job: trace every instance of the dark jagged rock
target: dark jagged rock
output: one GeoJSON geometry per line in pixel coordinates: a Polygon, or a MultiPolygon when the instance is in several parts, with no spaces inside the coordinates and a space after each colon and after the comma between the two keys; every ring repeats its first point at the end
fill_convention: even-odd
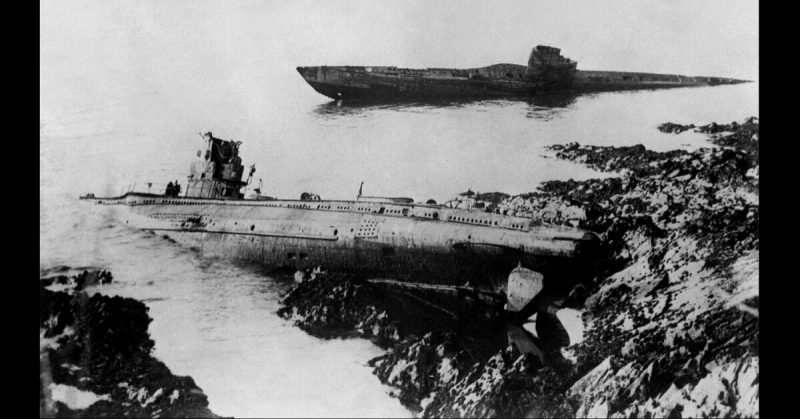
{"type": "Polygon", "coordinates": [[[458,314],[458,318],[453,318],[406,295],[393,293],[350,274],[335,272],[298,272],[295,277],[297,282],[282,298],[279,315],[294,322],[297,326],[313,335],[324,338],[334,338],[358,336],[368,338],[380,346],[389,347],[408,340],[414,340],[430,332],[443,333],[455,331],[460,335],[470,334],[484,336],[479,343],[457,341],[475,354],[488,357],[498,349],[497,341],[502,337],[502,346],[505,346],[505,332],[497,334],[498,324],[502,320],[496,312],[484,310],[468,305],[455,306],[453,301],[439,300],[433,295],[427,297],[458,314]]]}
{"type": "Polygon", "coordinates": [[[61,274],[53,276],[49,276],[40,278],[40,283],[44,286],[50,286],[55,284],[68,286],[65,290],[69,292],[81,291],[87,287],[111,283],[113,279],[111,272],[105,270],[85,269],[76,275],[69,276],[61,274]]]}
{"type": "Polygon", "coordinates": [[[386,297],[375,288],[364,283],[356,277],[345,274],[321,272],[296,273],[297,284],[286,293],[282,299],[282,308],[277,312],[280,316],[294,321],[297,326],[315,336],[327,338],[360,336],[370,338],[377,344],[384,347],[401,339],[402,333],[397,324],[393,322],[388,314],[384,304],[386,297]]]}
{"type": "Polygon", "coordinates": [[[411,338],[398,343],[386,354],[370,360],[368,364],[374,368],[374,372],[383,383],[399,389],[399,400],[413,411],[420,411],[422,407],[420,403],[431,394],[450,387],[457,381],[474,362],[470,357],[468,353],[464,351],[453,333],[435,333],[431,332],[419,338],[411,338]]]}
{"type": "Polygon", "coordinates": [[[501,202],[511,196],[507,194],[500,192],[489,192],[487,193],[477,193],[474,198],[480,202],[485,202],[487,205],[487,207],[495,207],[501,202]]]}
{"type": "MultiPolygon", "coordinates": [[[[580,226],[604,233],[612,245],[619,242],[621,234],[641,225],[646,225],[645,235],[654,239],[667,237],[671,233],[682,233],[702,241],[701,245],[713,245],[714,251],[709,253],[705,260],[710,265],[724,263],[751,250],[757,249],[758,237],[758,154],[739,149],[702,149],[692,152],[680,150],[662,153],[646,150],[640,146],[616,148],[610,147],[578,146],[574,144],[566,146],[552,146],[558,157],[582,162],[596,169],[608,171],[622,171],[623,177],[582,182],[546,182],[537,203],[541,206],[543,199],[577,207],[573,212],[583,211],[587,216],[580,220],[580,226]]],[[[735,138],[747,137],[758,131],[757,121],[751,118],[738,126],[739,130],[728,136],[735,138]]],[[[551,221],[566,222],[563,217],[551,217],[551,221]]],[[[533,217],[544,215],[532,213],[533,217]]]]}
{"type": "MultiPolygon", "coordinates": [[[[554,353],[543,366],[528,355],[520,355],[513,345],[474,357],[462,344],[465,338],[444,329],[423,333],[425,326],[384,340],[388,353],[369,362],[382,382],[397,387],[400,400],[423,417],[491,417],[506,416],[547,417],[668,417],[758,416],[758,334],[758,268],[759,258],[758,119],[753,117],[741,123],[699,126],[720,148],[655,152],[640,145],[629,147],[581,146],[575,143],[550,147],[558,158],[575,161],[596,169],[621,174],[615,178],[545,182],[539,190],[514,197],[480,196],[493,210],[546,222],[576,225],[597,232],[605,241],[605,254],[596,267],[596,280],[575,288],[565,299],[571,306],[584,308],[584,340],[568,348],[572,361],[554,353]]],[[[332,324],[358,329],[383,314],[381,321],[403,331],[408,317],[383,308],[391,299],[366,294],[358,304],[341,303],[352,285],[325,286],[313,292],[310,283],[303,293],[314,297],[309,306],[293,314],[303,319],[306,313],[350,313],[313,319],[335,319],[332,324]]],[[[667,124],[662,129],[671,132],[685,127],[667,124]]]]}
{"type": "Polygon", "coordinates": [[[574,411],[567,399],[562,395],[565,375],[549,367],[542,367],[537,358],[529,354],[520,354],[513,345],[496,354],[486,362],[475,365],[465,373],[462,378],[449,388],[436,394],[426,406],[422,416],[429,417],[567,417],[574,411]]]}
{"type": "Polygon", "coordinates": [[[687,130],[695,128],[695,124],[683,125],[670,122],[666,122],[658,126],[657,129],[662,132],[678,134],[687,130]]]}
{"type": "Polygon", "coordinates": [[[719,136],[714,136],[711,141],[718,145],[743,151],[751,155],[757,164],[759,160],[759,120],[755,117],[750,117],[741,124],[734,122],[730,124],[722,126],[722,132],[730,132],[730,134],[719,136]]]}
{"type": "Polygon", "coordinates": [[[689,125],[684,125],[668,122],[663,124],[658,127],[659,131],[666,132],[679,133],[693,128],[696,132],[708,134],[726,134],[724,135],[713,135],[711,141],[715,144],[722,146],[731,147],[748,153],[754,155],[756,163],[758,163],[758,149],[759,119],[756,117],[749,117],[741,123],[734,121],[728,124],[718,124],[714,122],[709,124],[697,127],[693,124],[689,125]]]}
{"type": "Polygon", "coordinates": [[[207,398],[190,377],[175,377],[164,364],[151,356],[154,343],[147,330],[151,319],[144,304],[133,299],[95,294],[90,296],[81,289],[89,284],[109,282],[112,275],[106,271],[81,273],[68,282],[59,277],[54,280],[47,279],[40,282],[40,325],[41,331],[40,412],[42,417],[217,417],[207,407],[207,398]],[[65,389],[88,398],[87,406],[71,407],[52,397],[52,392],[65,389]],[[46,289],[54,282],[73,283],[72,293],[46,289]]]}
{"type": "Polygon", "coordinates": [[[111,282],[113,278],[110,272],[102,270],[104,271],[85,271],[79,275],[75,277],[75,290],[81,290],[88,286],[100,284],[107,284],[111,282]]]}
{"type": "MultiPolygon", "coordinates": [[[[501,318],[492,316],[480,310],[464,310],[454,319],[402,296],[396,295],[346,274],[317,272],[296,274],[297,283],[282,299],[283,306],[277,313],[283,317],[294,321],[297,326],[316,336],[325,338],[355,336],[369,338],[378,345],[390,349],[387,353],[368,362],[380,380],[399,389],[398,397],[405,406],[414,411],[421,411],[424,398],[448,388],[469,368],[488,359],[508,344],[504,325],[501,318]]],[[[443,306],[447,301],[439,301],[443,306]]]]}
{"type": "MultiPolygon", "coordinates": [[[[743,123],[701,127],[704,132],[734,132],[711,140],[726,148],[658,153],[639,147],[617,148],[570,145],[552,147],[558,157],[583,162],[596,169],[621,172],[621,178],[575,182],[546,182],[531,209],[542,208],[541,200],[555,201],[563,210],[571,204],[586,212],[579,225],[601,233],[607,240],[611,257],[604,263],[619,263],[601,274],[585,306],[589,323],[583,343],[572,347],[577,357],[576,370],[588,373],[574,384],[567,395],[578,402],[574,413],[579,416],[666,416],[682,410],[684,416],[758,415],[758,328],[757,324],[758,282],[758,186],[757,119],[751,118],[743,123]],[[727,401],[720,403],[715,392],[723,392],[727,401]],[[736,381],[739,387],[722,384],[736,381]]],[[[555,222],[566,222],[565,217],[555,214],[555,222]]]]}

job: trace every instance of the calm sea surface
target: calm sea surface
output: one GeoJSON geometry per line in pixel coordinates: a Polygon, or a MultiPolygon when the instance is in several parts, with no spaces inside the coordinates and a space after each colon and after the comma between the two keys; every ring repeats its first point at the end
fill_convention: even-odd
{"type": "Polygon", "coordinates": [[[495,100],[466,103],[353,106],[332,103],[305,84],[293,67],[326,63],[262,51],[254,53],[237,44],[223,45],[239,56],[255,56],[226,69],[225,63],[207,60],[203,42],[193,42],[176,52],[163,45],[129,46],[132,50],[79,51],[42,50],[40,136],[40,265],[43,270],[59,265],[100,267],[114,272],[116,283],[102,288],[102,292],[141,299],[150,307],[155,353],[175,374],[192,376],[209,397],[211,411],[226,416],[411,416],[363,364],[382,350],[364,340],[320,340],[309,336],[275,315],[283,284],[252,270],[205,258],[158,235],[129,229],[116,222],[117,209],[99,208],[77,201],[80,194],[116,195],[128,189],[162,191],[165,183],[179,179],[183,185],[191,162],[204,144],[197,132],[212,131],[215,136],[242,141],[241,154],[245,165],[256,164],[255,183],[262,179],[264,194],[295,199],[304,191],[316,192],[324,198],[354,199],[362,180],[365,194],[445,200],[468,188],[482,192],[501,191],[513,194],[532,191],[544,180],[608,176],[548,157],[544,146],[572,142],[601,145],[643,145],[656,150],[710,146],[703,135],[688,132],[677,136],[658,132],[655,126],[666,121],[689,123],[730,122],[758,114],[758,84],[603,94],[518,101],[495,100]],[[168,53],[149,57],[137,48],[166,48],[168,53]],[[145,56],[139,61],[125,57],[145,56]]]}
{"type": "MultiPolygon", "coordinates": [[[[364,340],[324,341],[311,337],[275,315],[282,286],[257,272],[234,267],[220,261],[211,261],[158,235],[128,229],[115,222],[115,209],[93,207],[77,200],[78,194],[116,195],[130,187],[145,191],[148,180],[156,186],[184,177],[197,149],[204,145],[196,131],[212,130],[217,135],[244,141],[241,150],[245,164],[257,164],[256,178],[262,178],[265,194],[296,199],[302,191],[314,191],[327,198],[354,198],[363,179],[366,193],[444,200],[466,189],[520,193],[533,190],[542,180],[600,176],[590,170],[546,157],[543,146],[574,141],[587,144],[614,145],[642,144],[656,150],[709,146],[704,137],[693,133],[669,136],[654,129],[662,121],[691,123],[728,122],[758,114],[756,85],[602,94],[572,98],[555,106],[524,102],[492,101],[453,105],[421,105],[353,107],[331,103],[302,84],[299,75],[285,82],[297,84],[306,103],[271,107],[245,115],[219,115],[211,121],[198,121],[191,114],[162,114],[152,120],[131,121],[124,115],[128,102],[43,104],[40,162],[40,262],[42,269],[58,265],[103,267],[115,273],[116,282],[102,291],[144,300],[150,308],[156,355],[177,374],[192,376],[209,397],[211,410],[224,416],[409,416],[363,363],[382,351],[364,340]]],[[[158,96],[145,91],[133,99],[138,106],[159,107],[158,96]]],[[[265,93],[265,102],[282,101],[265,93]]]]}

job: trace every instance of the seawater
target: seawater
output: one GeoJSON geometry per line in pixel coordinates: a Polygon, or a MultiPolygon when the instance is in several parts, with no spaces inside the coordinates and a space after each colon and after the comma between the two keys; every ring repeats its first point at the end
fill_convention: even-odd
{"type": "MultiPolygon", "coordinates": [[[[195,151],[203,145],[195,130],[213,130],[216,135],[244,140],[241,152],[246,165],[255,163],[266,194],[295,198],[303,191],[314,191],[327,198],[353,198],[363,179],[366,193],[443,200],[467,189],[516,193],[532,191],[544,180],[608,176],[574,164],[553,159],[543,147],[575,141],[584,144],[611,145],[643,144],[654,150],[711,146],[705,136],[689,132],[678,135],[659,133],[655,127],[665,121],[690,123],[729,122],[757,114],[757,84],[734,86],[602,94],[569,98],[567,102],[543,106],[533,102],[499,101],[447,104],[349,106],[330,102],[308,89],[307,106],[292,106],[253,119],[189,123],[174,130],[170,116],[147,122],[137,129],[104,130],[111,109],[98,103],[86,108],[52,107],[67,114],[42,119],[40,162],[40,265],[44,269],[59,265],[99,267],[113,271],[116,281],[100,291],[140,299],[150,307],[155,354],[177,374],[192,376],[209,397],[210,407],[217,414],[240,416],[410,416],[371,373],[365,362],[383,351],[365,340],[321,340],[309,336],[274,314],[286,285],[255,270],[231,265],[225,261],[209,260],[161,235],[129,229],[116,219],[121,207],[98,207],[77,200],[79,194],[115,195],[130,189],[147,190],[146,182],[154,182],[153,192],[172,179],[184,180],[195,151]]],[[[153,100],[145,91],[137,100],[153,100]]]]}
{"type": "Polygon", "coordinates": [[[409,417],[410,413],[388,394],[390,388],[382,386],[365,363],[383,351],[366,340],[322,340],[310,336],[275,314],[280,296],[286,289],[286,281],[277,281],[246,268],[236,267],[224,262],[204,259],[196,252],[173,243],[165,237],[120,226],[112,216],[65,205],[52,211],[63,215],[59,220],[49,220],[42,226],[51,232],[43,235],[41,266],[45,269],[65,265],[78,269],[94,267],[112,270],[115,278],[111,284],[93,288],[89,291],[134,298],[145,303],[153,320],[148,329],[155,342],[154,356],[166,363],[174,374],[191,376],[208,397],[210,410],[218,414],[239,417],[409,417]],[[57,233],[62,223],[67,227],[57,233]]]}
{"type": "MultiPolygon", "coordinates": [[[[162,235],[130,229],[118,221],[119,208],[97,207],[77,199],[80,194],[115,195],[131,190],[162,192],[166,182],[178,180],[184,185],[189,166],[203,145],[199,132],[211,131],[220,138],[242,140],[241,154],[245,164],[257,166],[249,191],[261,180],[264,194],[296,199],[304,191],[319,193],[323,198],[353,199],[362,181],[366,195],[399,196],[444,201],[465,190],[518,194],[535,190],[543,181],[609,176],[551,156],[544,148],[551,144],[642,145],[653,150],[688,149],[711,146],[704,135],[688,132],[678,135],[660,133],[655,127],[662,122],[725,123],[758,115],[758,84],[552,97],[521,101],[498,100],[452,103],[350,105],[334,103],[313,91],[293,68],[298,65],[323,65],[315,57],[280,41],[287,26],[295,25],[292,39],[301,43],[302,23],[288,21],[274,28],[243,18],[244,28],[229,28],[235,32],[252,30],[268,42],[258,45],[219,41],[210,45],[194,25],[210,19],[204,14],[128,14],[94,5],[88,27],[75,16],[64,19],[63,33],[43,24],[40,129],[40,265],[43,270],[60,265],[111,269],[116,280],[98,291],[140,299],[150,307],[155,353],[175,374],[192,376],[209,398],[211,411],[229,416],[411,416],[364,364],[383,351],[364,339],[322,340],[309,336],[275,314],[287,283],[252,269],[202,257],[196,250],[182,247],[162,235]]],[[[63,21],[54,17],[71,6],[49,3],[42,13],[49,23],[63,21]]]]}

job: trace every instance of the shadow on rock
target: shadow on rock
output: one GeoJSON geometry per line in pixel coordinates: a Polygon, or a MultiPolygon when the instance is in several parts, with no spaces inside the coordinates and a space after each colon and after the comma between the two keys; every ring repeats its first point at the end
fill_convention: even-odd
{"type": "Polygon", "coordinates": [[[149,316],[147,306],[133,299],[105,296],[98,293],[91,296],[81,290],[85,285],[111,281],[111,274],[105,271],[83,272],[73,278],[50,277],[40,281],[40,417],[218,417],[207,409],[208,399],[190,377],[179,377],[172,374],[166,366],[151,355],[154,344],[148,333],[148,326],[152,320],[149,316]],[[45,287],[54,284],[72,284],[71,292],[50,290],[45,287]]]}

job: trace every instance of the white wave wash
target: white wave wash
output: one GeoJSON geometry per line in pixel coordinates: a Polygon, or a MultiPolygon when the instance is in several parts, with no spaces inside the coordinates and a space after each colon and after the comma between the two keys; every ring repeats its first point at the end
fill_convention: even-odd
{"type": "MultiPolygon", "coordinates": [[[[115,274],[112,284],[89,288],[89,291],[134,298],[145,302],[153,319],[148,330],[156,343],[153,355],[164,362],[174,374],[191,376],[208,397],[210,409],[216,414],[239,417],[410,417],[411,413],[401,405],[371,373],[366,361],[384,352],[368,341],[359,339],[325,341],[310,336],[276,314],[279,294],[283,286],[255,271],[237,268],[224,261],[211,261],[201,258],[196,252],[166,240],[163,236],[134,230],[119,225],[91,206],[86,209],[64,200],[57,200],[47,210],[53,215],[42,220],[51,240],[43,239],[45,244],[43,267],[67,264],[74,266],[101,265],[115,274]],[[70,237],[72,246],[55,246],[52,240],[66,241],[62,234],[70,237]],[[70,229],[77,224],[84,234],[68,236],[70,229]]],[[[54,339],[42,339],[42,345],[54,345],[54,339]]]]}
{"type": "MultiPolygon", "coordinates": [[[[192,376],[209,397],[210,409],[220,415],[242,416],[410,416],[396,399],[391,398],[363,364],[381,351],[366,341],[320,341],[306,335],[275,315],[277,290],[271,280],[253,272],[230,268],[228,264],[205,261],[189,250],[168,242],[160,236],[126,229],[85,207],[76,200],[77,195],[91,191],[103,194],[115,194],[131,177],[142,176],[133,165],[141,164],[148,169],[149,178],[180,176],[188,164],[183,159],[165,158],[155,166],[144,164],[161,148],[167,148],[161,155],[182,156],[190,139],[169,143],[161,135],[158,140],[141,139],[147,150],[141,154],[132,145],[109,143],[101,138],[45,137],[42,144],[41,159],[40,259],[43,267],[59,264],[74,266],[100,266],[113,272],[117,283],[102,289],[128,296],[146,299],[154,321],[149,327],[156,343],[155,353],[175,374],[192,376]],[[72,148],[102,149],[87,162],[72,148]],[[126,155],[119,167],[108,167],[126,155]]],[[[466,179],[458,170],[470,171],[472,166],[442,167],[443,173],[427,173],[431,178],[466,179]]],[[[554,166],[531,163],[524,167],[541,172],[526,182],[533,191],[537,179],[546,179],[554,166]]],[[[530,154],[520,153],[530,162],[536,161],[540,149],[529,149],[530,154]]],[[[472,112],[468,107],[439,111],[453,115],[472,112]]],[[[348,131],[336,133],[336,124],[327,123],[328,135],[346,135],[348,131]]],[[[336,178],[338,171],[329,171],[329,180],[345,185],[346,179],[336,178]]],[[[493,151],[497,159],[505,158],[505,147],[493,151]]],[[[377,120],[398,118],[372,111],[377,120]]],[[[565,139],[586,142],[603,136],[565,139]]],[[[434,150],[446,162],[448,150],[434,150]]],[[[430,185],[420,181],[416,186],[425,191],[430,185]]],[[[402,113],[413,120],[419,116],[415,113],[402,113]]]]}
{"type": "MultiPolygon", "coordinates": [[[[211,130],[221,137],[245,141],[242,150],[245,164],[256,164],[266,195],[295,198],[308,189],[328,198],[353,198],[362,179],[369,194],[444,199],[467,189],[513,193],[531,192],[543,180],[593,177],[599,174],[575,164],[541,157],[545,145],[574,141],[599,145],[643,145],[656,150],[709,146],[701,136],[689,133],[678,136],[658,132],[655,127],[666,120],[690,123],[727,122],[758,114],[758,85],[591,95],[554,107],[503,100],[401,113],[397,107],[350,108],[334,106],[311,89],[294,70],[295,65],[325,64],[320,54],[336,54],[308,30],[330,32],[330,24],[355,30],[369,26],[350,24],[351,13],[325,15],[318,10],[305,10],[294,2],[254,4],[247,8],[208,2],[195,3],[190,10],[180,3],[112,2],[83,1],[42,3],[40,147],[40,265],[45,268],[59,264],[100,267],[113,271],[115,282],[101,290],[144,300],[150,308],[155,353],[175,374],[191,376],[209,397],[211,411],[227,416],[410,416],[363,364],[382,351],[364,340],[318,341],[276,316],[278,287],[272,279],[222,263],[209,262],[159,236],[125,229],[87,210],[75,199],[80,193],[116,194],[136,183],[182,181],[198,146],[197,130],[211,130]],[[225,27],[223,31],[202,31],[203,27],[225,27]],[[306,25],[309,13],[317,24],[306,25]],[[288,8],[288,16],[275,12],[288,8]]],[[[373,38],[373,50],[394,50],[382,42],[397,36],[381,28],[386,39],[373,38]]],[[[390,57],[373,64],[403,64],[390,57]]],[[[513,48],[524,63],[528,50],[513,48]]],[[[461,48],[444,48],[459,56],[461,48]]],[[[43,338],[42,345],[55,344],[43,338]]]]}
{"type": "Polygon", "coordinates": [[[110,400],[110,396],[106,394],[104,395],[98,395],[92,392],[80,390],[73,386],[51,383],[50,386],[51,396],[54,401],[59,401],[65,404],[71,409],[84,409],[101,400],[110,400]]]}

